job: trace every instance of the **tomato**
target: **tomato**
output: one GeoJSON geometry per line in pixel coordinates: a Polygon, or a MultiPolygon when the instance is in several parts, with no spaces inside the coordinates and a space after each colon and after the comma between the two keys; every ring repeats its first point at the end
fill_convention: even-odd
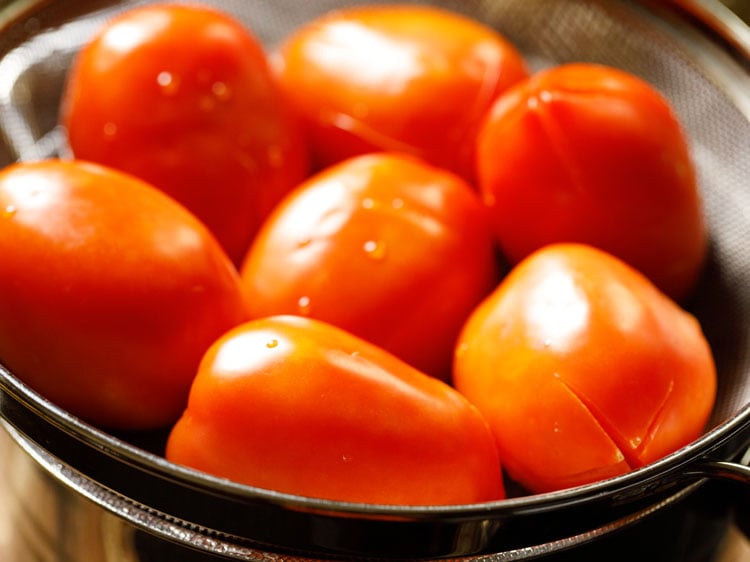
{"type": "Polygon", "coordinates": [[[696,319],[677,305],[635,269],[601,250],[581,244],[556,244],[542,248],[521,262],[469,318],[456,348],[454,385],[480,409],[493,429],[502,461],[510,476],[532,491],[542,492],[583,484],[623,473],[656,460],[699,437],[711,411],[716,393],[716,372],[710,349],[696,319]]]}
{"type": "Polygon", "coordinates": [[[62,120],[72,152],[77,158],[95,161],[130,173],[155,185],[185,205],[211,229],[231,258],[238,264],[263,218],[284,194],[308,174],[308,150],[297,123],[279,97],[278,88],[270,72],[264,50],[253,35],[238,22],[226,15],[205,7],[157,4],[127,11],[106,25],[76,57],[63,94],[62,120]]]}
{"type": "Polygon", "coordinates": [[[432,7],[400,5],[350,7],[329,13],[292,32],[274,54],[275,66],[283,89],[309,129],[315,159],[322,168],[351,156],[373,151],[399,151],[411,154],[472,179],[474,138],[479,121],[497,95],[513,83],[527,76],[525,64],[519,52],[499,33],[463,16],[432,7]]]}
{"type": "Polygon", "coordinates": [[[484,210],[475,192],[461,178],[406,155],[380,153],[353,157],[310,178],[280,204],[259,233],[240,270],[251,314],[256,317],[278,314],[302,314],[332,323],[384,348],[419,369],[440,378],[448,379],[452,360],[452,349],[461,326],[472,309],[495,287],[499,279],[496,251],[484,210]]]}
{"type": "Polygon", "coordinates": [[[279,316],[250,321],[228,332],[207,351],[192,387],[187,409],[170,434],[166,451],[168,460],[249,485],[299,495],[345,501],[387,504],[458,504],[500,499],[504,494],[501,471],[491,431],[475,407],[447,384],[417,371],[381,349],[329,324],[303,317],[279,316]]]}
{"type": "Polygon", "coordinates": [[[216,337],[247,318],[237,271],[208,230],[193,215],[153,187],[125,174],[97,165],[75,161],[48,161],[11,165],[0,174],[0,361],[22,380],[51,401],[90,422],[103,427],[129,429],[153,428],[172,424],[182,410],[200,358],[216,337]]]}
{"type": "Polygon", "coordinates": [[[665,292],[679,301],[689,295],[701,272],[706,255],[707,237],[695,172],[682,128],[666,99],[643,80],[617,69],[589,64],[569,64],[543,71],[511,89],[494,104],[478,134],[477,165],[478,186],[491,212],[499,243],[511,263],[516,263],[540,247],[555,242],[578,242],[593,245],[617,256],[643,272],[665,292]]]}

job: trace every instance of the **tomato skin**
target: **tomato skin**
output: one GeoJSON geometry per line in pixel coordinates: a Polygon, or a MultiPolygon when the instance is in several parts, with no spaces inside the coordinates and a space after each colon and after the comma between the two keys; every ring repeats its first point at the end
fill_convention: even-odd
{"type": "Polygon", "coordinates": [[[263,218],[283,195],[307,175],[309,166],[307,144],[289,109],[282,103],[262,46],[238,21],[205,7],[158,4],[129,10],[107,24],[77,56],[65,87],[61,117],[71,150],[77,158],[98,162],[131,173],[162,189],[191,210],[211,229],[231,258],[238,264],[263,218]]]}
{"type": "Polygon", "coordinates": [[[490,208],[499,242],[510,263],[516,263],[543,245],[558,242],[578,242],[593,245],[615,255],[639,269],[669,295],[679,301],[689,296],[702,270],[707,250],[707,234],[693,165],[681,126],[666,99],[647,83],[618,69],[588,64],[569,64],[543,71],[507,91],[491,108],[477,138],[477,174],[480,191],[490,208]]]}
{"type": "Polygon", "coordinates": [[[587,483],[623,473],[654,461],[700,437],[712,408],[716,391],[716,372],[710,349],[695,318],[654,287],[644,276],[617,258],[595,248],[578,244],[555,244],[539,250],[516,266],[493,294],[484,301],[466,323],[457,347],[453,382],[485,415],[495,434],[503,464],[511,476],[533,492],[543,492],[587,483]]]}
{"type": "Polygon", "coordinates": [[[456,504],[501,499],[504,493],[500,466],[490,429],[478,411],[450,386],[417,371],[377,347],[328,324],[304,317],[278,316],[251,321],[232,330],[217,341],[205,355],[192,388],[187,409],[169,436],[166,459],[249,485],[293,494],[346,501],[386,504],[456,504]]]}
{"type": "Polygon", "coordinates": [[[89,422],[106,428],[135,429],[163,427],[173,423],[184,407],[190,384],[203,351],[224,331],[247,319],[237,271],[210,233],[196,218],[156,189],[136,179],[98,165],[74,161],[49,161],[13,165],[0,172],[0,313],[0,361],[28,385],[53,402],[89,422]]]}
{"type": "Polygon", "coordinates": [[[500,274],[492,233],[479,198],[469,185],[457,176],[405,155],[380,153],[351,158],[310,178],[280,204],[258,235],[240,270],[252,317],[276,314],[300,314],[327,321],[382,347],[422,371],[442,379],[449,378],[454,342],[467,315],[498,283],[500,274]]]}
{"type": "Polygon", "coordinates": [[[275,65],[282,88],[308,127],[315,159],[319,167],[325,167],[350,157],[368,152],[391,151],[406,152],[472,180],[474,138],[479,121],[496,96],[511,84],[527,76],[525,63],[516,48],[495,31],[460,15],[432,7],[400,5],[352,7],[332,12],[311,22],[292,33],[276,52],[275,65]]]}

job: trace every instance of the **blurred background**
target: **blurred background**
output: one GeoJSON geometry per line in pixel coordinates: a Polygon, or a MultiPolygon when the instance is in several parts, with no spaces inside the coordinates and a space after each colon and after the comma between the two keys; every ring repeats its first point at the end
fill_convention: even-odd
{"type": "Polygon", "coordinates": [[[724,3],[734,11],[741,17],[746,21],[750,22],[750,0],[723,0],[724,3]]]}

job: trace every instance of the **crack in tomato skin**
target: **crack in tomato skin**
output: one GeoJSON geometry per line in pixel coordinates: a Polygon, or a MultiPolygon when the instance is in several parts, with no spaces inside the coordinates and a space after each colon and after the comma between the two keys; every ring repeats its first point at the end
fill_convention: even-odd
{"type": "Polygon", "coordinates": [[[665,408],[674,385],[670,384],[669,391],[657,410],[652,417],[643,436],[625,437],[601,409],[581,391],[573,386],[562,377],[556,374],[556,378],[580,401],[582,407],[586,409],[612,440],[617,446],[625,461],[631,469],[638,467],[643,464],[639,457],[639,453],[650,441],[658,428],[658,418],[665,408]]]}
{"type": "MultiPolygon", "coordinates": [[[[622,410],[615,401],[614,406],[604,401],[599,403],[596,398],[588,394],[585,388],[569,377],[562,375],[557,375],[558,380],[563,384],[577,397],[607,433],[622,452],[628,463],[634,468],[644,464],[641,457],[643,452],[652,441],[660,426],[659,421],[668,407],[675,388],[675,383],[672,377],[668,376],[668,381],[665,387],[660,391],[656,392],[657,386],[648,394],[649,410],[641,410],[635,420],[624,420],[631,422],[626,425],[622,417],[618,415],[617,409],[622,410]]],[[[636,396],[629,395],[618,387],[622,386],[615,383],[613,386],[621,402],[636,403],[640,402],[646,404],[643,392],[636,396]]],[[[615,374],[621,380],[627,378],[629,373],[615,374]]],[[[598,386],[606,386],[607,382],[603,381],[598,386]]],[[[654,378],[663,378],[655,374],[654,378]]]]}
{"type": "Polygon", "coordinates": [[[509,399],[523,401],[516,415],[512,411],[514,406],[502,405],[497,401],[479,402],[478,407],[489,417],[491,425],[497,430],[498,420],[487,409],[506,409],[503,415],[523,419],[524,426],[495,431],[502,461],[509,475],[514,479],[535,492],[546,492],[624,474],[631,469],[620,449],[577,395],[564,384],[556,374],[544,369],[535,370],[535,366],[531,364],[522,377],[532,390],[522,397],[516,392],[509,393],[509,399]],[[517,454],[522,447],[525,453],[517,454]]]}
{"type": "Polygon", "coordinates": [[[510,88],[493,103],[477,135],[477,185],[491,208],[500,246],[514,265],[544,245],[559,242],[587,243],[606,250],[646,273],[656,285],[676,300],[686,299],[695,287],[706,259],[708,239],[696,174],[683,130],[667,100],[647,83],[620,70],[594,64],[572,63],[541,71],[510,88]]]}
{"type": "Polygon", "coordinates": [[[652,462],[698,437],[710,413],[715,395],[716,375],[710,348],[696,320],[653,286],[643,275],[608,253],[580,244],[555,244],[540,250],[513,268],[501,284],[474,312],[462,329],[455,357],[453,383],[484,413],[494,431],[504,466],[511,477],[532,492],[545,492],[581,484],[622,473],[652,462]]]}

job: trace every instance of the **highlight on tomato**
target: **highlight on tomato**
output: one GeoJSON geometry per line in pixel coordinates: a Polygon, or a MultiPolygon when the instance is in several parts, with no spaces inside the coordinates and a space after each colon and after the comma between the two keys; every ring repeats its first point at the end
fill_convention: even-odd
{"type": "Polygon", "coordinates": [[[189,388],[202,354],[218,336],[247,318],[237,271],[206,227],[181,206],[151,186],[135,178],[102,166],[78,161],[49,160],[40,162],[14,164],[0,172],[0,362],[21,380],[55,404],[93,424],[110,429],[150,429],[172,425],[184,408],[189,388]]]}
{"type": "Polygon", "coordinates": [[[467,180],[473,180],[474,139],[480,120],[498,94],[528,75],[525,62],[516,48],[497,31],[467,17],[434,7],[403,4],[399,5],[350,7],[333,11],[307,23],[291,33],[274,53],[276,73],[286,95],[308,128],[314,157],[319,167],[325,167],[350,157],[369,152],[394,151],[407,153],[462,175],[467,180]]]}
{"type": "Polygon", "coordinates": [[[711,351],[696,319],[676,304],[635,269],[601,250],[581,244],[556,244],[542,248],[518,264],[490,297],[477,308],[465,325],[456,350],[453,385],[481,410],[493,430],[502,462],[510,477],[532,492],[545,492],[584,484],[625,473],[659,459],[698,438],[704,430],[716,396],[716,373],[711,351]]]}
{"type": "Polygon", "coordinates": [[[682,126],[666,98],[644,80],[616,68],[577,62],[547,69],[514,86],[496,101],[482,125],[477,142],[477,179],[483,198],[490,210],[499,245],[511,263],[516,263],[544,245],[559,242],[579,242],[599,247],[635,266],[675,300],[685,300],[694,289],[705,263],[708,236],[694,166],[682,126]]]}
{"type": "Polygon", "coordinates": [[[469,312],[499,283],[500,271],[493,236],[483,207],[475,191],[459,177],[408,155],[380,153],[351,158],[314,175],[284,199],[264,225],[241,266],[241,277],[252,317],[297,313],[329,322],[384,348],[424,372],[446,380],[449,376],[455,339],[469,312]]]}
{"type": "Polygon", "coordinates": [[[229,331],[206,352],[192,387],[187,409],[170,434],[165,455],[168,460],[244,484],[287,493],[334,500],[383,504],[428,505],[461,504],[501,499],[504,494],[501,469],[491,431],[478,410],[449,385],[416,370],[381,349],[327,323],[303,317],[277,316],[251,321],[229,331]]]}
{"type": "Polygon", "coordinates": [[[260,224],[280,198],[307,175],[309,160],[307,144],[290,109],[282,102],[279,89],[269,69],[266,53],[257,38],[240,22],[228,15],[205,6],[158,3],[130,9],[110,20],[76,56],[63,92],[61,115],[70,149],[76,158],[93,161],[128,172],[156,186],[183,204],[206,224],[235,263],[239,263],[260,224]]]}

